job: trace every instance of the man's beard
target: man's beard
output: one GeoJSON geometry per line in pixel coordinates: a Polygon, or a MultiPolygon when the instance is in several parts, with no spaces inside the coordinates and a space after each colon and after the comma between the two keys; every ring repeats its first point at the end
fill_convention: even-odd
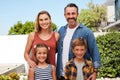
{"type": "Polygon", "coordinates": [[[72,26],[75,25],[77,19],[75,18],[69,18],[66,20],[70,23],[68,24],[72,26]],[[68,21],[70,20],[71,20],[75,21],[71,23],[71,22],[68,21]]]}
{"type": "Polygon", "coordinates": [[[67,21],[71,20],[71,19],[75,21],[77,20],[74,18],[68,18],[67,21]]]}

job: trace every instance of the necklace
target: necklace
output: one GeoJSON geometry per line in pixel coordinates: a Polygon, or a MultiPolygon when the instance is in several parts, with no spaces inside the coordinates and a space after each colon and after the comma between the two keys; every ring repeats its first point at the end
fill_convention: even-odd
{"type": "Polygon", "coordinates": [[[39,34],[39,38],[41,38],[43,40],[47,40],[51,38],[52,34],[52,32],[48,33],[43,34],[45,33],[39,34]]]}

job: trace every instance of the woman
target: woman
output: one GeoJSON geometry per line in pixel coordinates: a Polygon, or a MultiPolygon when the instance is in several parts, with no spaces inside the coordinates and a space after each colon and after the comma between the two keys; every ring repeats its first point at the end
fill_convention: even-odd
{"type": "Polygon", "coordinates": [[[59,38],[59,34],[57,32],[53,32],[51,28],[52,24],[51,18],[50,14],[46,11],[42,11],[38,13],[36,21],[35,30],[35,31],[30,33],[28,36],[27,42],[24,54],[24,56],[30,67],[32,68],[36,67],[34,52],[34,48],[36,44],[43,43],[47,45],[49,47],[50,51],[50,64],[55,65],[55,56],[57,44],[59,38]],[[30,52],[32,52],[31,54],[30,56],[30,52]]]}

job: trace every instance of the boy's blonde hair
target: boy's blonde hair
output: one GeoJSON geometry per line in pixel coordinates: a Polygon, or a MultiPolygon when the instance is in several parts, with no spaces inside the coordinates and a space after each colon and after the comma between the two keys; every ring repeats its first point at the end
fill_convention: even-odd
{"type": "Polygon", "coordinates": [[[72,45],[72,49],[73,49],[77,46],[85,46],[85,49],[87,49],[87,43],[85,39],[83,38],[77,38],[73,40],[72,45]]]}

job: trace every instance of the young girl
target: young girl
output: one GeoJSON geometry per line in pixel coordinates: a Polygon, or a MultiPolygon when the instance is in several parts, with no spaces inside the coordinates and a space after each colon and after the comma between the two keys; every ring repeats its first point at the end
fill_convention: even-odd
{"type": "Polygon", "coordinates": [[[91,61],[85,59],[84,56],[86,52],[87,46],[86,40],[82,38],[75,38],[77,39],[73,40],[72,46],[72,50],[75,56],[76,57],[67,62],[64,70],[65,74],[64,75],[65,80],[93,80],[91,74],[94,74],[94,69],[93,65],[91,61]]]}
{"type": "Polygon", "coordinates": [[[34,54],[37,66],[34,68],[29,68],[28,80],[56,80],[56,70],[54,65],[49,64],[49,47],[46,45],[42,43],[41,44],[37,44],[34,48],[36,48],[34,50],[35,54],[34,54]]]}

